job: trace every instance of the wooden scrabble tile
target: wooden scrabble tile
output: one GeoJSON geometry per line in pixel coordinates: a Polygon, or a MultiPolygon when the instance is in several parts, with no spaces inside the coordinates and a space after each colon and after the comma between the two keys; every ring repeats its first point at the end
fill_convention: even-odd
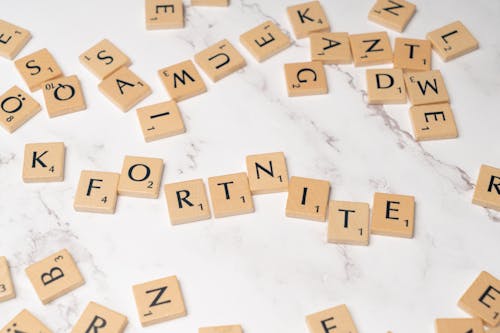
{"type": "Polygon", "coordinates": [[[206,192],[205,184],[201,178],[187,181],[167,184],[164,187],[164,191],[167,203],[170,220],[171,224],[174,225],[203,220],[210,219],[211,213],[206,192]]]}
{"type": "Polygon", "coordinates": [[[330,27],[325,13],[319,1],[311,1],[308,2],[288,7],[287,10],[288,17],[295,35],[297,39],[305,38],[314,32],[322,32],[329,31],[330,27]]]}
{"type": "Polygon", "coordinates": [[[182,0],[146,0],[146,30],[169,29],[179,29],[184,27],[184,10],[182,0]]]}
{"type": "Polygon", "coordinates": [[[194,64],[190,59],[177,64],[160,69],[158,73],[163,84],[172,99],[178,102],[200,94],[205,93],[207,89],[205,84],[194,64]]]}
{"type": "Polygon", "coordinates": [[[321,33],[312,33],[310,36],[311,60],[314,61],[320,61],[326,64],[348,64],[352,63],[352,56],[349,37],[348,33],[340,32],[323,32],[321,33]]]}
{"type": "Polygon", "coordinates": [[[52,143],[34,143],[25,145],[23,171],[22,177],[24,182],[59,182],[64,180],[65,152],[65,147],[63,142],[54,142],[52,143]]]}
{"type": "Polygon", "coordinates": [[[145,141],[149,142],[180,134],[185,133],[186,131],[181,114],[175,101],[170,101],[151,105],[137,109],[137,114],[145,141]]]}
{"type": "Polygon", "coordinates": [[[163,173],[164,165],[163,160],[159,158],[154,158],[131,156],[125,156],[119,181],[117,194],[127,196],[149,198],[158,198],[163,173]]]}
{"type": "Polygon", "coordinates": [[[10,23],[0,19],[0,56],[13,60],[16,56],[27,43],[31,39],[31,35],[29,31],[20,27],[10,23]]]}
{"type": "Polygon", "coordinates": [[[29,333],[33,332],[40,333],[52,333],[52,331],[48,328],[39,320],[27,310],[23,310],[13,318],[7,325],[0,329],[0,333],[29,333]]]}
{"type": "Polygon", "coordinates": [[[217,43],[198,53],[194,57],[195,61],[210,78],[214,83],[229,75],[246,66],[246,61],[231,43],[226,39],[225,39],[217,43]]]}
{"type": "Polygon", "coordinates": [[[194,6],[216,6],[225,7],[229,6],[229,0],[191,0],[191,5],[194,6]]]}
{"type": "Polygon", "coordinates": [[[414,134],[417,141],[430,140],[437,140],[454,138],[458,137],[458,133],[453,114],[450,105],[447,103],[441,103],[437,104],[433,104],[410,107],[410,118],[412,122],[414,134]]]}
{"type": "Polygon", "coordinates": [[[262,62],[267,59],[275,55],[289,47],[291,44],[290,38],[282,31],[279,28],[276,24],[271,21],[266,21],[260,25],[246,32],[240,36],[240,42],[254,57],[258,62],[262,62]]]}
{"type": "Polygon", "coordinates": [[[104,39],[79,56],[80,62],[92,73],[99,79],[102,80],[120,68],[128,66],[132,63],[127,55],[126,55],[112,43],[108,39],[104,39]]]}
{"type": "Polygon", "coordinates": [[[246,173],[235,173],[237,174],[232,174],[208,178],[208,182],[214,215],[217,218],[254,212],[254,208],[253,201],[246,173]]]}
{"type": "Polygon", "coordinates": [[[40,261],[33,264],[26,268],[26,273],[42,303],[47,304],[83,285],[85,282],[74,260],[68,250],[63,249],[40,261]]]}
{"type": "Polygon", "coordinates": [[[129,322],[126,316],[96,303],[94,302],[89,302],[89,303],[77,322],[71,331],[71,333],[89,333],[93,332],[96,333],[100,331],[108,333],[122,333],[129,322]]]}
{"type": "Polygon", "coordinates": [[[455,333],[459,332],[470,333],[484,333],[484,329],[481,320],[477,318],[448,318],[444,319],[436,319],[435,324],[435,333],[455,333]]]}
{"type": "Polygon", "coordinates": [[[387,32],[376,32],[372,33],[349,35],[354,63],[355,67],[362,66],[367,66],[385,64],[391,63],[393,59],[392,49],[387,32]]]}
{"type": "Polygon", "coordinates": [[[50,118],[83,110],[86,109],[86,105],[85,101],[78,77],[75,75],[67,77],[60,77],[45,83],[43,87],[43,91],[46,107],[50,118]]]}
{"type": "Polygon", "coordinates": [[[284,65],[288,95],[290,97],[326,94],[328,93],[328,86],[323,65],[321,62],[305,62],[301,63],[292,63],[284,65]]]}
{"type": "Polygon", "coordinates": [[[479,174],[474,193],[472,202],[474,204],[499,211],[500,211],[500,169],[485,165],[482,165],[479,174]]]}
{"type": "Polygon", "coordinates": [[[369,229],[370,209],[368,203],[339,201],[330,201],[328,215],[328,229],[327,240],[331,243],[336,243],[356,245],[369,245],[369,229]]]}
{"type": "Polygon", "coordinates": [[[280,152],[271,153],[246,156],[246,161],[247,171],[250,189],[252,194],[260,194],[280,192],[284,192],[288,190],[288,172],[284,153],[280,152]]]}
{"type": "Polygon", "coordinates": [[[12,133],[35,115],[41,110],[40,104],[34,99],[17,86],[13,86],[0,97],[0,124],[4,129],[10,133],[12,133]]]}
{"type": "Polygon", "coordinates": [[[428,33],[426,37],[432,44],[433,49],[437,52],[444,61],[448,61],[464,55],[477,49],[479,46],[478,42],[466,27],[459,20],[428,33]]]}
{"type": "Polygon", "coordinates": [[[326,211],[328,203],[330,190],[330,184],[328,181],[306,178],[292,176],[289,181],[288,196],[286,206],[286,216],[296,218],[307,219],[324,222],[326,218],[326,211]]]}
{"type": "Polygon", "coordinates": [[[405,85],[403,75],[403,71],[400,69],[369,69],[366,71],[367,89],[367,98],[369,104],[405,104],[407,101],[405,85]]]}
{"type": "Polygon", "coordinates": [[[492,328],[487,330],[486,333],[500,333],[500,327],[495,327],[497,328],[492,328]]]}
{"type": "Polygon", "coordinates": [[[143,327],[174,319],[185,316],[187,313],[185,307],[184,302],[179,283],[176,276],[168,277],[133,286],[133,291],[140,320],[143,327]]]}
{"type": "Polygon", "coordinates": [[[394,68],[399,68],[408,71],[431,71],[431,43],[427,40],[400,38],[395,38],[394,57],[394,68]]]}
{"type": "Polygon", "coordinates": [[[124,112],[128,111],[151,94],[151,87],[141,79],[127,67],[122,67],[103,80],[98,86],[100,91],[112,102],[124,112]]]}
{"type": "Polygon", "coordinates": [[[224,326],[220,326],[208,327],[199,328],[198,333],[243,333],[242,327],[239,325],[228,325],[224,326]]]}
{"type": "Polygon", "coordinates": [[[413,238],[414,230],[414,222],[415,202],[413,196],[402,195],[382,193],[375,193],[374,196],[372,212],[371,233],[373,234],[397,237],[409,238],[413,238]]]}
{"type": "Polygon", "coordinates": [[[432,71],[406,73],[404,76],[409,99],[412,105],[419,105],[441,103],[449,101],[448,93],[442,76],[440,70],[434,70],[432,71]]]}
{"type": "Polygon", "coordinates": [[[346,305],[342,305],[334,307],[306,316],[306,322],[310,333],[323,333],[332,331],[353,333],[357,333],[357,329],[346,305]]]}
{"type": "Polygon", "coordinates": [[[74,200],[74,209],[77,211],[84,212],[107,213],[114,214],[117,200],[117,192],[120,175],[116,173],[109,172],[87,171],[85,170],[81,172],[80,178],[74,200]]]}
{"type": "Polygon", "coordinates": [[[21,58],[15,61],[15,65],[21,76],[32,92],[40,90],[45,82],[61,76],[62,72],[55,60],[49,51],[44,48],[29,55],[21,58]]]}
{"type": "Polygon", "coordinates": [[[500,281],[486,271],[482,271],[472,284],[462,296],[458,303],[459,307],[474,317],[480,318],[483,321],[490,327],[495,327],[500,325],[500,281]]]}
{"type": "Polygon", "coordinates": [[[404,0],[377,0],[368,15],[368,19],[385,27],[399,32],[403,32],[416,10],[416,6],[414,4],[404,0]]]}
{"type": "Polygon", "coordinates": [[[7,260],[4,256],[0,256],[0,302],[3,302],[15,298],[16,295],[11,275],[9,265],[7,260]]]}

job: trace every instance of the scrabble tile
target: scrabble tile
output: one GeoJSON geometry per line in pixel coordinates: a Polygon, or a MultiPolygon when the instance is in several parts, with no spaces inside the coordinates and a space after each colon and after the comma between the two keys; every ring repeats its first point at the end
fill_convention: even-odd
{"type": "Polygon", "coordinates": [[[287,85],[288,96],[290,97],[314,95],[324,94],[328,94],[328,86],[322,62],[304,62],[302,63],[295,63],[285,64],[284,67],[287,85]]]}
{"type": "Polygon", "coordinates": [[[146,30],[169,29],[179,29],[184,27],[184,10],[182,0],[146,0],[146,30]]]}
{"type": "Polygon", "coordinates": [[[306,322],[310,333],[323,333],[333,331],[353,333],[357,333],[357,329],[346,305],[342,305],[334,307],[306,316],[306,322]]]}
{"type": "Polygon", "coordinates": [[[324,32],[320,33],[314,33],[310,35],[311,61],[320,61],[326,64],[348,64],[352,63],[352,56],[349,37],[348,33],[342,32],[324,32]]]}
{"type": "Polygon", "coordinates": [[[31,39],[31,35],[29,31],[20,27],[0,19],[0,56],[4,57],[11,60],[15,58],[16,56],[27,43],[31,39]]]}
{"type": "Polygon", "coordinates": [[[63,249],[40,261],[33,264],[26,268],[26,273],[42,303],[47,304],[83,285],[85,282],[74,260],[68,250],[63,249]]]}
{"type": "Polygon", "coordinates": [[[493,328],[490,329],[485,332],[487,333],[500,333],[500,325],[499,327],[493,328]]]}
{"type": "Polygon", "coordinates": [[[459,332],[468,333],[484,333],[484,329],[481,320],[477,318],[448,318],[444,319],[436,319],[435,324],[435,333],[455,333],[459,332]]]}
{"type": "Polygon", "coordinates": [[[459,20],[428,33],[426,37],[432,44],[433,49],[439,54],[443,61],[448,61],[464,55],[477,49],[479,46],[478,42],[466,27],[459,20]]]}
{"type": "Polygon", "coordinates": [[[89,333],[93,332],[95,333],[99,332],[114,333],[122,333],[129,322],[126,316],[96,303],[94,302],[89,302],[89,303],[77,322],[71,331],[71,333],[89,333]]]}
{"type": "Polygon", "coordinates": [[[79,56],[80,62],[93,74],[99,79],[102,80],[120,68],[128,66],[132,63],[127,55],[126,55],[112,43],[108,39],[104,39],[79,56]]]}
{"type": "Polygon", "coordinates": [[[48,328],[39,320],[27,310],[23,310],[13,318],[7,325],[0,329],[0,333],[29,333],[33,332],[40,333],[52,333],[52,331],[48,328]]]}
{"type": "Polygon", "coordinates": [[[143,327],[174,319],[185,316],[187,313],[185,307],[184,302],[179,283],[176,276],[168,277],[133,286],[133,291],[140,320],[143,327]]]}
{"type": "Polygon", "coordinates": [[[480,318],[490,327],[495,327],[500,325],[500,280],[485,271],[482,271],[472,284],[462,296],[458,303],[459,307],[472,316],[480,318]]]}
{"type": "Polygon", "coordinates": [[[158,73],[163,84],[172,99],[178,102],[198,95],[206,92],[207,90],[206,86],[194,64],[190,59],[177,64],[160,69],[158,73]]]}
{"type": "Polygon", "coordinates": [[[400,38],[395,38],[394,57],[394,68],[399,68],[408,71],[431,71],[431,43],[427,40],[400,38]]]}
{"type": "Polygon", "coordinates": [[[288,17],[295,35],[297,39],[305,38],[314,32],[322,32],[329,31],[330,27],[325,13],[319,1],[311,1],[308,2],[288,7],[287,10],[288,17]]]}
{"type": "Polygon", "coordinates": [[[16,295],[11,275],[9,265],[7,260],[4,256],[0,256],[0,302],[3,302],[15,298],[16,295]]]}
{"type": "Polygon", "coordinates": [[[67,77],[60,77],[45,83],[43,87],[43,91],[46,107],[50,118],[80,111],[86,109],[86,105],[78,77],[74,75],[67,77]]]}
{"type": "Polygon", "coordinates": [[[12,133],[35,115],[41,110],[40,104],[34,99],[17,86],[13,86],[0,97],[0,124],[4,129],[10,133],[12,133]]]}
{"type": "Polygon", "coordinates": [[[280,192],[284,192],[288,190],[288,172],[284,153],[280,152],[271,153],[246,156],[246,161],[247,171],[250,189],[252,194],[260,194],[280,192]]]}
{"type": "Polygon", "coordinates": [[[254,208],[253,201],[246,173],[235,173],[237,174],[232,174],[208,178],[209,187],[213,210],[216,218],[250,213],[254,212],[254,208]]]}
{"type": "Polygon", "coordinates": [[[175,101],[170,101],[151,105],[137,109],[137,114],[145,141],[149,142],[181,134],[186,132],[183,120],[181,114],[175,101]]]}
{"type": "Polygon", "coordinates": [[[151,87],[141,79],[127,67],[122,67],[103,80],[98,86],[100,91],[112,102],[124,112],[128,111],[151,94],[151,87]]]}
{"type": "Polygon", "coordinates": [[[500,168],[496,168],[482,164],[479,174],[474,193],[472,202],[474,204],[499,211],[500,211],[500,168]]]}
{"type": "Polygon", "coordinates": [[[412,122],[414,134],[417,141],[430,140],[436,140],[456,138],[458,133],[453,114],[450,105],[447,103],[441,103],[437,104],[433,104],[410,107],[410,118],[412,122]]]}
{"type": "Polygon", "coordinates": [[[377,0],[368,15],[368,19],[385,27],[402,33],[413,16],[416,10],[416,6],[414,4],[404,0],[377,0]]]}
{"type": "Polygon", "coordinates": [[[87,171],[85,170],[81,172],[80,178],[74,200],[74,209],[77,211],[84,212],[107,213],[114,214],[117,200],[117,193],[120,174],[109,172],[87,171]]]}
{"type": "Polygon", "coordinates": [[[369,245],[369,229],[370,209],[368,203],[339,201],[330,201],[328,213],[328,227],[327,240],[331,243],[335,243],[357,245],[369,245]]]}
{"type": "Polygon", "coordinates": [[[400,69],[368,69],[366,72],[368,104],[405,104],[407,101],[405,85],[403,75],[403,71],[400,69]]]}
{"type": "Polygon", "coordinates": [[[372,212],[371,234],[408,238],[413,238],[414,232],[414,220],[415,202],[413,196],[402,195],[382,193],[375,193],[374,196],[372,212]]]}
{"type": "Polygon", "coordinates": [[[288,217],[306,219],[324,222],[326,218],[326,211],[328,203],[330,190],[330,184],[328,181],[306,178],[292,176],[289,181],[288,196],[286,206],[286,216],[288,217]]]}
{"type": "Polygon", "coordinates": [[[62,72],[55,60],[48,50],[44,48],[29,55],[21,58],[15,61],[15,65],[21,76],[32,92],[40,90],[45,82],[61,76],[62,72]]]}
{"type": "Polygon", "coordinates": [[[211,213],[206,192],[205,184],[201,178],[187,181],[167,184],[164,186],[164,190],[171,224],[174,225],[209,219],[211,218],[211,213]]]}
{"type": "Polygon", "coordinates": [[[404,76],[409,99],[412,105],[419,105],[441,103],[449,101],[448,93],[442,76],[440,70],[434,70],[432,71],[406,73],[404,76]]]}
{"type": "Polygon", "coordinates": [[[195,61],[210,78],[214,83],[229,75],[246,66],[246,61],[236,49],[228,40],[225,39],[217,43],[198,53],[194,57],[195,61]]]}
{"type": "Polygon", "coordinates": [[[214,6],[225,7],[229,6],[229,0],[191,0],[191,5],[194,6],[214,6]]]}
{"type": "Polygon", "coordinates": [[[243,333],[242,327],[239,325],[228,325],[224,326],[220,326],[208,327],[199,328],[198,333],[243,333]]]}
{"type": "Polygon", "coordinates": [[[65,147],[63,142],[54,142],[52,143],[34,143],[25,145],[23,171],[22,177],[24,182],[28,183],[33,182],[59,182],[64,180],[65,154],[65,147]]]}
{"type": "Polygon", "coordinates": [[[387,32],[376,32],[372,33],[349,35],[354,63],[355,67],[364,66],[368,66],[392,63],[393,59],[393,54],[389,38],[387,32]]]}
{"type": "Polygon", "coordinates": [[[155,158],[131,156],[125,156],[119,181],[117,194],[127,196],[149,198],[158,198],[163,173],[164,165],[163,160],[159,158],[155,158]]]}
{"type": "Polygon", "coordinates": [[[271,21],[266,21],[260,25],[246,32],[240,36],[240,42],[254,57],[258,62],[262,62],[267,59],[275,55],[289,47],[291,44],[290,38],[282,31],[279,28],[276,24],[271,21]]]}

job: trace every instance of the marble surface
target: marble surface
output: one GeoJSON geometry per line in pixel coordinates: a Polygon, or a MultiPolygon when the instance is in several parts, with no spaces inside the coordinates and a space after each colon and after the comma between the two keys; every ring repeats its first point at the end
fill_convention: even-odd
{"type": "MultiPolygon", "coordinates": [[[[434,318],[467,316],[456,305],[459,297],[482,269],[500,277],[500,213],[470,204],[479,166],[484,163],[500,167],[499,141],[500,39],[497,32],[500,1],[470,0],[414,0],[419,9],[403,35],[389,31],[391,39],[400,35],[421,38],[429,31],[460,18],[480,42],[480,50],[445,64],[434,54],[432,67],[442,70],[461,137],[455,140],[418,143],[413,139],[407,106],[367,106],[363,69],[347,66],[326,66],[330,94],[316,97],[287,98],[282,64],[309,60],[309,40],[297,40],[289,49],[259,65],[238,42],[239,35],[267,19],[274,19],[287,33],[291,31],[284,8],[295,1],[233,0],[230,9],[218,9],[186,6],[187,22],[185,30],[145,31],[143,1],[109,1],[3,0],[1,18],[29,29],[34,36],[20,56],[46,46],[52,52],[66,74],[77,74],[81,79],[89,110],[50,120],[44,110],[12,135],[0,130],[0,253],[10,260],[18,297],[0,305],[0,327],[23,308],[28,308],[56,332],[68,332],[89,301],[95,301],[129,316],[128,332],[141,331],[130,285],[174,274],[179,277],[189,316],[143,329],[148,332],[196,332],[199,326],[240,323],[248,333],[306,332],[305,315],[343,303],[348,305],[360,332],[432,332],[434,318]],[[371,202],[375,190],[416,196],[416,227],[414,240],[373,236],[369,247],[326,244],[326,224],[284,217],[286,193],[255,196],[256,213],[171,227],[163,194],[156,200],[119,197],[116,215],[75,213],[71,205],[81,169],[120,171],[124,154],[162,157],[166,162],[165,183],[244,171],[246,154],[285,151],[290,174],[330,180],[333,199],[371,202]],[[78,55],[105,36],[119,46],[133,61],[132,69],[152,87],[154,93],[141,106],[169,99],[156,74],[157,69],[193,57],[194,53],[226,37],[233,42],[246,58],[249,66],[214,85],[206,78],[208,93],[179,103],[188,129],[186,134],[148,144],[144,142],[134,110],[124,115],[97,90],[98,80],[78,63],[78,55]],[[24,273],[26,266],[62,248],[70,249],[86,280],[86,285],[43,307],[24,273]],[[62,141],[67,145],[66,180],[60,183],[23,184],[21,176],[24,143],[62,141]]],[[[387,30],[365,19],[373,1],[323,0],[333,31],[356,33],[387,30]]],[[[15,84],[26,89],[12,62],[0,58],[0,92],[15,84]]],[[[41,91],[33,95],[43,104],[41,91]]]]}

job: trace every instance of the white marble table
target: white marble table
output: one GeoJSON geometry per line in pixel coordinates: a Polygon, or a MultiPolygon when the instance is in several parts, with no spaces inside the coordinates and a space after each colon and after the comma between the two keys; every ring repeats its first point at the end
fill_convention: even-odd
{"type": "MultiPolygon", "coordinates": [[[[473,7],[467,0],[414,0],[419,9],[403,35],[420,38],[431,30],[460,18],[480,42],[480,50],[445,64],[434,54],[433,67],[442,71],[449,92],[460,136],[455,140],[418,143],[413,140],[407,105],[376,107],[365,104],[365,70],[349,66],[326,66],[330,91],[329,95],[288,99],[284,82],[283,63],[309,60],[309,40],[296,41],[291,48],[259,65],[238,42],[239,35],[267,19],[273,19],[290,32],[284,8],[296,1],[234,0],[229,10],[186,6],[187,27],[179,31],[145,31],[143,1],[121,0],[96,1],[27,1],[3,0],[1,18],[29,29],[34,35],[21,56],[46,46],[54,55],[66,74],[76,74],[81,78],[88,106],[86,111],[49,120],[45,110],[12,135],[0,130],[0,253],[10,260],[18,297],[0,305],[0,327],[25,306],[56,332],[68,332],[90,299],[129,316],[128,332],[141,331],[131,290],[133,284],[175,274],[180,278],[189,316],[147,328],[147,332],[196,332],[199,326],[239,323],[247,333],[306,333],[304,315],[340,304],[347,303],[360,332],[432,332],[434,318],[467,316],[456,305],[459,297],[482,269],[500,277],[500,214],[471,204],[473,188],[481,163],[499,167],[500,40],[498,33],[499,1],[476,0],[473,7]],[[333,199],[371,202],[375,190],[416,196],[416,232],[413,240],[373,236],[369,247],[343,246],[326,243],[326,224],[284,217],[286,194],[256,195],[254,214],[171,227],[163,194],[156,200],[120,197],[115,215],[84,214],[73,211],[72,202],[80,171],[88,169],[119,172],[125,154],[159,157],[166,161],[165,183],[244,171],[246,154],[281,151],[287,155],[289,174],[330,180],[333,199]],[[78,63],[78,55],[105,36],[119,46],[134,61],[131,69],[152,86],[154,94],[140,105],[164,101],[167,97],[155,70],[192,57],[194,53],[225,37],[235,44],[248,61],[248,67],[214,85],[207,78],[208,93],[179,103],[187,126],[187,134],[148,144],[144,142],[134,110],[124,115],[97,90],[98,80],[78,63]],[[86,280],[86,285],[43,307],[24,273],[26,266],[64,247],[71,250],[86,280]],[[62,183],[23,184],[21,176],[24,143],[62,141],[67,145],[66,178],[62,183]]],[[[356,33],[385,30],[365,19],[373,1],[323,0],[333,31],[356,33]]],[[[0,92],[15,84],[26,87],[11,62],[0,58],[0,92]]],[[[34,97],[43,104],[41,91],[34,97]]],[[[401,35],[389,31],[391,38],[401,35]]]]}

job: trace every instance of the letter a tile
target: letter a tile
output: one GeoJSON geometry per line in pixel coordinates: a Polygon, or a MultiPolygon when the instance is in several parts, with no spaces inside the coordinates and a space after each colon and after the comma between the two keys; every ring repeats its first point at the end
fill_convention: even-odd
{"type": "Polygon", "coordinates": [[[476,279],[459,300],[458,304],[461,308],[472,316],[480,318],[490,327],[497,327],[500,323],[500,280],[483,270],[476,279]]]}
{"type": "Polygon", "coordinates": [[[331,32],[325,32],[321,33],[314,33],[310,35],[311,61],[320,61],[326,64],[352,64],[352,55],[348,33],[340,32],[333,33],[331,32]]]}
{"type": "Polygon", "coordinates": [[[12,279],[8,262],[6,258],[0,255],[0,302],[2,302],[15,298],[16,295],[12,279]]]}
{"type": "Polygon", "coordinates": [[[209,219],[211,216],[210,208],[208,202],[205,185],[202,179],[193,180],[168,184],[164,185],[164,190],[168,208],[171,225],[175,225],[209,219]]]}
{"type": "Polygon", "coordinates": [[[64,180],[65,152],[65,147],[63,142],[57,142],[53,143],[39,143],[25,144],[23,171],[23,181],[27,183],[32,182],[58,182],[64,180]]]}
{"type": "Polygon", "coordinates": [[[43,304],[47,304],[60,297],[83,285],[85,282],[77,266],[70,253],[64,249],[40,261],[31,265],[26,269],[26,273],[40,299],[43,304]]]}
{"type": "Polygon", "coordinates": [[[318,312],[310,315],[306,317],[306,322],[310,333],[317,333],[336,332],[357,333],[356,327],[348,309],[346,305],[341,305],[335,307],[318,312]]]}
{"type": "Polygon", "coordinates": [[[374,195],[372,215],[371,232],[373,234],[397,237],[409,238],[413,238],[414,230],[415,200],[413,196],[379,193],[375,193],[374,195]]]}
{"type": "Polygon", "coordinates": [[[38,319],[27,310],[22,310],[19,314],[14,317],[6,326],[0,329],[0,333],[35,333],[52,333],[52,331],[48,328],[38,319]]]}
{"type": "Polygon", "coordinates": [[[485,165],[482,165],[479,174],[474,193],[472,202],[477,205],[493,209],[500,211],[500,169],[485,165]]]}
{"type": "Polygon", "coordinates": [[[76,211],[85,212],[104,213],[113,214],[115,211],[117,199],[117,193],[120,174],[109,172],[87,171],[82,171],[75,196],[74,203],[74,208],[76,211]]]}
{"type": "Polygon", "coordinates": [[[151,90],[148,84],[143,81],[134,73],[126,67],[122,67],[102,81],[98,86],[100,91],[112,102],[124,112],[128,111],[133,107],[151,94],[151,90]]]}
{"type": "Polygon", "coordinates": [[[168,277],[133,286],[133,291],[137,309],[141,324],[144,327],[162,322],[179,318],[187,315],[179,283],[176,276],[168,277]]]}
{"type": "Polygon", "coordinates": [[[126,316],[93,302],[89,302],[86,308],[73,328],[71,333],[95,333],[99,332],[112,333],[122,333],[129,322],[126,316]]]}
{"type": "Polygon", "coordinates": [[[34,99],[17,86],[14,86],[0,97],[0,124],[4,129],[10,133],[12,133],[34,116],[41,110],[40,104],[34,99]]]}

